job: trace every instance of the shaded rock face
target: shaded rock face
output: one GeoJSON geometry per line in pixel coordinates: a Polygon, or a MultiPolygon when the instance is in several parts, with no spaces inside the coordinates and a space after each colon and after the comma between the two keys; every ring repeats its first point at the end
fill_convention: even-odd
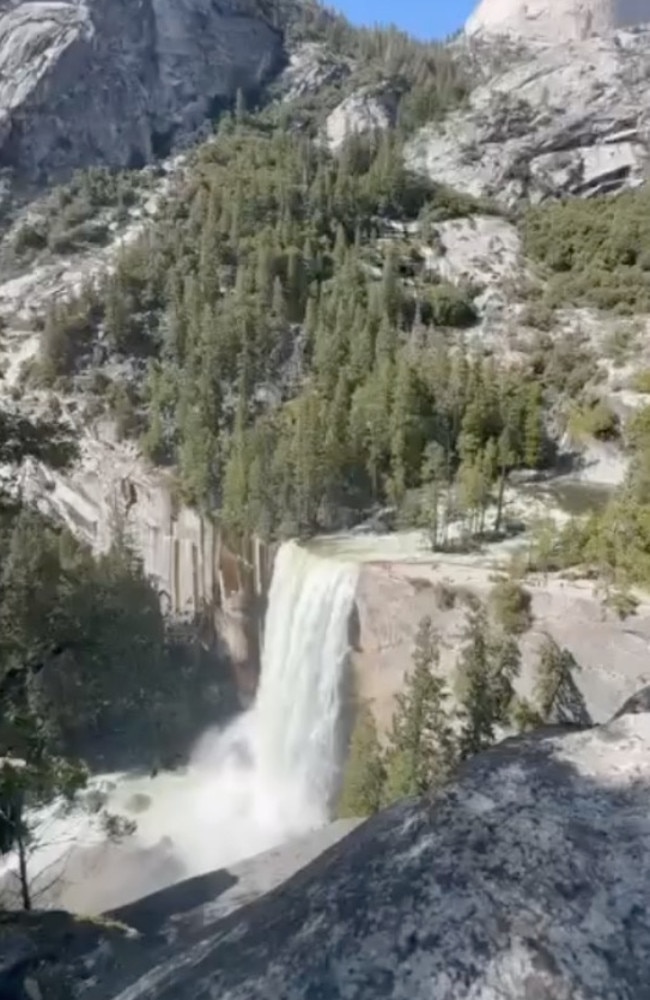
{"type": "Polygon", "coordinates": [[[538,46],[520,56],[472,92],[468,109],[450,115],[443,123],[424,127],[410,143],[406,153],[408,165],[429,175],[434,180],[478,196],[489,196],[508,206],[527,198],[534,203],[546,198],[569,195],[587,197],[638,185],[644,178],[650,139],[647,125],[650,97],[646,82],[650,67],[650,31],[641,30],[612,36],[538,46]]]}
{"type": "Polygon", "coordinates": [[[158,591],[162,610],[178,621],[191,622],[199,626],[199,638],[208,647],[216,645],[232,666],[237,689],[243,705],[249,704],[255,692],[260,666],[260,631],[272,568],[273,552],[254,538],[230,547],[215,520],[178,503],[171,480],[160,470],[149,467],[132,443],[112,441],[109,427],[98,426],[80,435],[80,459],[72,469],[61,474],[29,460],[21,467],[19,483],[23,497],[55,522],[62,523],[96,553],[108,551],[117,528],[124,527],[128,537],[142,561],[144,572],[158,591]]]}
{"type": "Polygon", "coordinates": [[[38,182],[63,176],[72,168],[102,163],[117,167],[140,166],[192,136],[219,107],[232,100],[238,88],[253,92],[283,66],[283,36],[263,18],[261,5],[252,0],[143,0],[138,4],[125,0],[78,0],[74,2],[22,2],[4,5],[0,20],[0,166],[12,168],[24,180],[38,182]]]}
{"type": "Polygon", "coordinates": [[[465,32],[471,35],[480,32],[506,32],[530,38],[540,38],[553,42],[560,38],[582,39],[594,34],[611,32],[617,28],[631,26],[650,21],[650,2],[646,0],[551,0],[481,0],[477,8],[465,24],[465,32]]]}
{"type": "MultiPolygon", "coordinates": [[[[407,800],[367,821],[288,881],[245,909],[222,918],[230,907],[204,901],[175,921],[169,913],[172,895],[158,897],[159,910],[137,905],[119,915],[144,935],[128,949],[120,948],[83,995],[98,1000],[260,1000],[278,996],[286,1000],[376,1000],[521,1000],[525,998],[556,1000],[637,1000],[646,995],[650,969],[650,717],[647,712],[624,716],[604,726],[580,732],[548,731],[504,743],[467,763],[450,787],[431,800],[407,800]]],[[[232,878],[217,886],[217,892],[233,892],[232,878]]]]}

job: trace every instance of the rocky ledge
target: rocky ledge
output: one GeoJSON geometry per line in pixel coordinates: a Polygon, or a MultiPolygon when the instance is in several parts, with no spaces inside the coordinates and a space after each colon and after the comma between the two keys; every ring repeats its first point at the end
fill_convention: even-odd
{"type": "Polygon", "coordinates": [[[446,790],[430,800],[407,800],[367,821],[265,897],[225,916],[215,897],[232,886],[233,875],[219,882],[218,872],[203,879],[203,902],[179,913],[179,886],[123,913],[139,936],[107,932],[106,941],[80,960],[68,939],[69,963],[45,968],[34,954],[15,971],[6,962],[0,992],[13,974],[13,998],[28,996],[17,991],[18,978],[43,983],[57,997],[54,969],[69,992],[96,1000],[269,1000],[339,1000],[430,1000],[589,1000],[637,1000],[646,995],[650,974],[650,704],[647,694],[632,700],[625,713],[605,726],[579,731],[548,730],[506,742],[469,762],[446,790]]]}

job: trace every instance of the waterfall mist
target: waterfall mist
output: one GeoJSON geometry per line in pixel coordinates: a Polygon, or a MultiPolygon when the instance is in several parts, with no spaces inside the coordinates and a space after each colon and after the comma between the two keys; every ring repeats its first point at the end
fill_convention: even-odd
{"type": "Polygon", "coordinates": [[[223,730],[207,732],[198,743],[187,770],[144,779],[113,775],[108,805],[111,811],[133,816],[138,826],[136,835],[118,845],[107,845],[90,821],[76,818],[73,833],[70,816],[58,820],[51,808],[44,812],[42,822],[44,845],[31,861],[33,872],[46,867],[51,882],[53,857],[58,853],[64,869],[56,898],[57,904],[92,912],[117,906],[183,878],[224,867],[274,846],[326,823],[339,769],[341,694],[349,643],[348,625],[354,601],[358,570],[355,564],[318,556],[290,541],[281,546],[276,557],[265,622],[261,677],[254,705],[223,730]],[[58,843],[70,843],[71,835],[85,846],[65,855],[58,843]]]}

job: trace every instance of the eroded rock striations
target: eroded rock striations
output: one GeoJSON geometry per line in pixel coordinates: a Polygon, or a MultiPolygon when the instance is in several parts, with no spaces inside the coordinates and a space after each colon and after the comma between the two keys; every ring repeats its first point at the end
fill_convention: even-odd
{"type": "Polygon", "coordinates": [[[569,732],[550,730],[504,743],[467,763],[452,786],[430,801],[407,800],[369,820],[267,896],[226,917],[215,896],[233,891],[232,877],[206,876],[203,894],[196,879],[185,897],[178,887],[129,909],[129,921],[143,935],[136,941],[114,939],[111,949],[96,949],[83,967],[87,987],[82,987],[77,963],[47,971],[33,960],[20,974],[66,978],[71,993],[97,1000],[259,1000],[282,996],[283,1000],[371,1000],[521,1000],[525,998],[638,1000],[646,994],[650,971],[650,713],[637,710],[598,728],[569,732]]]}
{"type": "Polygon", "coordinates": [[[262,0],[110,0],[83,0],[3,3],[0,15],[0,167],[13,168],[22,181],[40,182],[65,175],[72,168],[102,163],[119,167],[143,165],[188,137],[195,136],[208,117],[233,99],[238,87],[253,93],[284,65],[283,35],[265,18],[262,0]]]}

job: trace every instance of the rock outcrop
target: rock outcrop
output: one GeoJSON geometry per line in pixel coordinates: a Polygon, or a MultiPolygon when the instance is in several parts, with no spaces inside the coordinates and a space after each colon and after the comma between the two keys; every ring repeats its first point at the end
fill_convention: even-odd
{"type": "Polygon", "coordinates": [[[216,873],[150,898],[117,914],[141,936],[106,929],[103,949],[93,938],[91,955],[80,961],[73,947],[74,933],[60,952],[70,963],[46,966],[25,943],[26,930],[12,931],[13,965],[6,959],[0,985],[28,977],[53,991],[56,978],[89,1000],[233,1000],[369,998],[376,1000],[521,1000],[525,998],[638,1000],[646,995],[650,972],[650,714],[643,710],[587,731],[550,730],[506,742],[468,762],[448,788],[429,800],[407,800],[370,819],[265,897],[223,918],[244,871],[216,873]]]}
{"type": "Polygon", "coordinates": [[[136,5],[128,0],[80,0],[36,2],[21,0],[4,4],[0,17],[0,165],[14,171],[21,181],[38,182],[67,175],[70,169],[101,163],[117,167],[140,166],[196,135],[215,112],[232,101],[238,88],[251,94],[282,68],[285,60],[282,32],[272,25],[260,0],[144,0],[136,5]]]}
{"type": "MultiPolygon", "coordinates": [[[[370,700],[382,731],[389,728],[396,694],[402,689],[404,672],[409,665],[417,626],[424,616],[430,616],[441,637],[441,666],[452,675],[465,630],[468,593],[486,601],[494,584],[494,567],[487,558],[481,566],[480,560],[441,558],[429,565],[403,562],[365,565],[361,572],[357,596],[359,635],[354,660],[361,695],[370,700]]],[[[539,648],[547,635],[562,647],[570,650],[580,668],[574,672],[575,691],[565,721],[602,723],[641,686],[650,683],[647,651],[650,640],[650,603],[641,603],[633,617],[621,621],[613,610],[607,610],[589,582],[532,575],[524,583],[531,596],[532,626],[520,639],[522,669],[518,687],[521,696],[533,697],[539,648]]]]}
{"type": "Polygon", "coordinates": [[[468,107],[450,115],[445,121],[423,128],[407,147],[407,163],[435,180],[477,196],[488,196],[510,207],[523,199],[537,202],[546,198],[568,195],[586,197],[638,185],[644,180],[650,141],[648,123],[650,100],[646,82],[650,67],[649,30],[538,46],[505,59],[505,67],[480,85],[471,94],[468,107]]]}
{"type": "Polygon", "coordinates": [[[650,3],[646,0],[482,0],[466,23],[465,30],[466,34],[506,32],[525,37],[555,42],[559,39],[583,39],[592,35],[610,33],[618,28],[631,26],[650,21],[650,3]]]}
{"type": "Polygon", "coordinates": [[[362,88],[344,99],[328,116],[325,130],[328,143],[332,151],[337,151],[350,136],[384,131],[395,124],[398,104],[397,97],[394,93],[375,88],[362,88]]]}

